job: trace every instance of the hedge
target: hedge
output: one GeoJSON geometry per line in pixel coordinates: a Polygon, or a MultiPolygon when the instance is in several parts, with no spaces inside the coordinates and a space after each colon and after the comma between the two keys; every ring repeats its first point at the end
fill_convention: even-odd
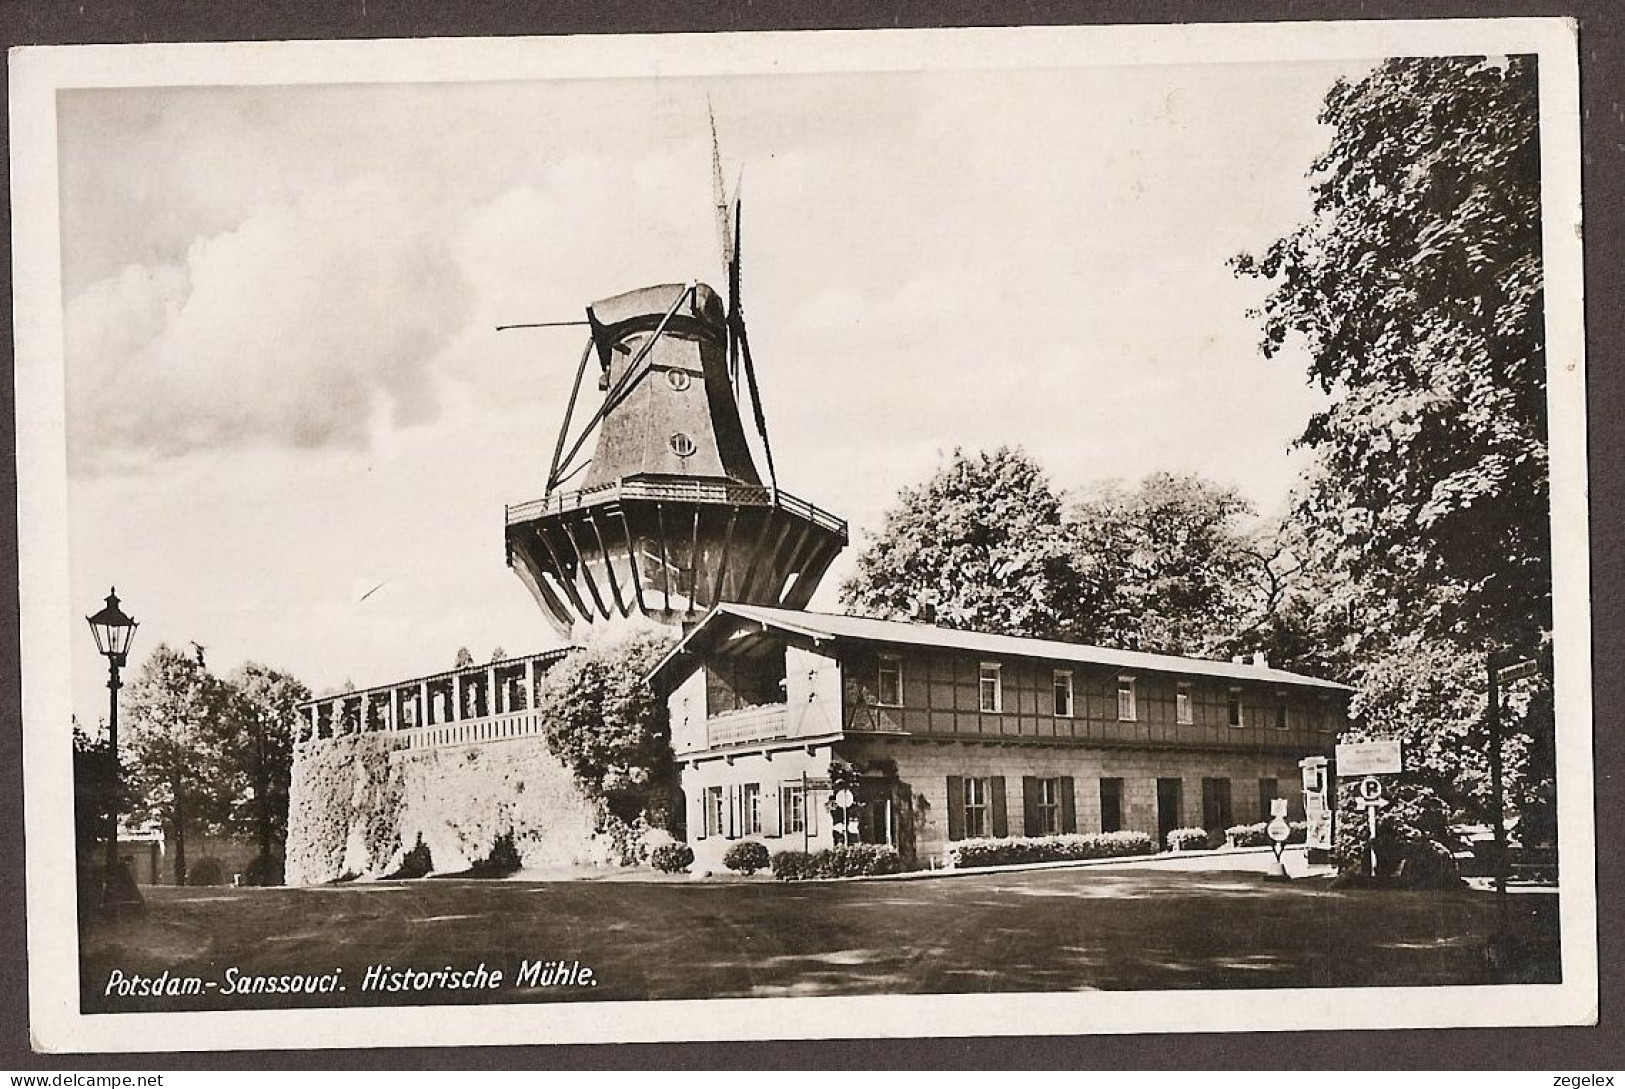
{"type": "MultiPolygon", "coordinates": [[[[1252,824],[1232,826],[1226,829],[1226,837],[1227,845],[1233,847],[1245,847],[1268,846],[1273,842],[1267,832],[1268,822],[1259,822],[1252,824]]],[[[1289,844],[1306,842],[1307,823],[1303,821],[1289,822],[1290,834],[1286,842],[1289,844]]]]}
{"type": "Polygon", "coordinates": [[[1168,850],[1176,852],[1208,849],[1208,834],[1204,828],[1186,827],[1173,829],[1167,834],[1166,841],[1168,850]]]}
{"type": "Polygon", "coordinates": [[[901,858],[895,848],[881,845],[858,844],[817,851],[811,854],[801,851],[780,851],[771,856],[769,865],[774,877],[783,881],[879,875],[896,873],[901,870],[901,858]]]}
{"type": "Polygon", "coordinates": [[[956,869],[1039,862],[1081,860],[1155,854],[1157,850],[1154,838],[1148,833],[1133,831],[1030,837],[978,838],[951,843],[946,852],[947,866],[956,869]]]}

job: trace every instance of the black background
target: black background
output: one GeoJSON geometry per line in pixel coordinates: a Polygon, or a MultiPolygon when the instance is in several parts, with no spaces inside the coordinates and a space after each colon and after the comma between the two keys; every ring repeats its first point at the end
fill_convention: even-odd
{"type": "MultiPolygon", "coordinates": [[[[1625,268],[1625,193],[1624,12],[1605,0],[1563,3],[1420,0],[1210,0],[1096,0],[1092,2],[802,2],[771,0],[730,5],[648,0],[525,4],[510,0],[446,3],[442,0],[211,0],[99,3],[88,0],[0,0],[0,45],[120,42],[690,32],[899,27],[1540,16],[1574,16],[1580,27],[1593,616],[1599,947],[1601,1022],[1594,1028],[1326,1032],[566,1046],[55,1056],[34,1055],[28,1040],[20,689],[17,618],[15,408],[12,367],[0,382],[0,559],[0,813],[0,1052],[0,1070],[351,1069],[818,1068],[1333,1069],[1495,1069],[1576,1072],[1625,1068],[1625,1036],[1619,1011],[1622,946],[1619,934],[1623,797],[1618,776],[1625,759],[1617,710],[1625,699],[1620,603],[1625,571],[1615,544],[1625,492],[1618,466],[1622,454],[1621,308],[1617,302],[1625,268]]],[[[10,201],[0,226],[6,258],[0,270],[10,300],[10,201]]],[[[13,358],[9,301],[0,317],[4,355],[13,358]]],[[[1295,1013],[1283,1002],[1281,1020],[1290,1023],[1295,1013]]]]}

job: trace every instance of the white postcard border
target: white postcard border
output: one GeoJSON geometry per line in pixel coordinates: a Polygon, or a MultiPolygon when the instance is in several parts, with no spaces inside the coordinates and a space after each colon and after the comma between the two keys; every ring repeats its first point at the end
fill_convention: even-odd
{"type": "Polygon", "coordinates": [[[1517,19],[815,32],[546,38],[28,47],[10,53],[20,572],[31,1030],[35,1048],[46,1051],[150,1051],[635,1041],[1552,1025],[1593,1023],[1598,1013],[1592,766],[1589,587],[1577,49],[1572,21],[1517,19]],[[71,791],[41,786],[71,783],[67,649],[82,633],[68,598],[66,475],[55,97],[62,88],[197,84],[345,83],[945,69],[1349,59],[1383,55],[1539,54],[1560,787],[1562,984],[1520,986],[1054,994],[930,995],[434,1007],[432,1023],[413,1008],[80,1014],[74,895],[71,791]]]}

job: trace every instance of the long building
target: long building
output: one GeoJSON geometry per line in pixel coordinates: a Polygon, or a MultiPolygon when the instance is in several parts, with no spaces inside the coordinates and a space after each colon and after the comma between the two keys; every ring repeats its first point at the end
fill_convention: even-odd
{"type": "Polygon", "coordinates": [[[699,867],[716,869],[729,844],[756,839],[773,849],[822,849],[845,841],[896,845],[908,865],[929,865],[951,841],[974,837],[1140,829],[1163,839],[1177,827],[1223,828],[1270,818],[1270,801],[1287,797],[1293,818],[1302,818],[1300,759],[1328,754],[1347,719],[1348,686],[1269,667],[1264,661],[1213,661],[726,602],[711,610],[658,666],[651,679],[668,701],[674,753],[680,765],[688,834],[699,867]],[[843,763],[860,775],[851,811],[831,810],[832,771],[843,763]]]}

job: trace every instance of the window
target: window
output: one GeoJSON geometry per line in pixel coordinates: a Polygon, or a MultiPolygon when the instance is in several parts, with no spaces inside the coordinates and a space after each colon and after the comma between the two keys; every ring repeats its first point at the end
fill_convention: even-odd
{"type": "Polygon", "coordinates": [[[1230,727],[1241,727],[1243,723],[1242,703],[1240,689],[1232,688],[1228,690],[1227,701],[1227,722],[1230,727]]]}
{"type": "Polygon", "coordinates": [[[1054,708],[1054,717],[1069,718],[1073,716],[1073,677],[1070,670],[1055,670],[1053,678],[1054,708]]]}
{"type": "Polygon", "coordinates": [[[1289,729],[1289,713],[1286,693],[1279,691],[1276,695],[1276,702],[1274,712],[1274,728],[1282,730],[1289,729]]]}
{"type": "Polygon", "coordinates": [[[669,440],[669,445],[671,449],[677,456],[685,458],[693,455],[696,451],[697,447],[693,439],[685,433],[678,432],[672,435],[669,440]]]}
{"type": "Polygon", "coordinates": [[[1037,817],[1036,835],[1054,835],[1062,832],[1062,801],[1061,780],[1053,778],[1042,778],[1034,781],[1036,786],[1037,794],[1035,809],[1037,817]]]}
{"type": "Polygon", "coordinates": [[[1177,685],[1176,692],[1176,720],[1178,724],[1189,724],[1193,723],[1192,691],[1191,684],[1182,682],[1177,685]]]}
{"type": "Polygon", "coordinates": [[[707,835],[723,835],[727,827],[724,791],[720,785],[706,788],[704,826],[707,835]]]}
{"type": "Polygon", "coordinates": [[[691,386],[691,376],[685,371],[674,369],[666,371],[666,375],[669,386],[675,391],[686,391],[691,386]]]}
{"type": "Polygon", "coordinates": [[[877,684],[877,703],[883,706],[899,707],[903,704],[902,670],[901,658],[894,655],[881,655],[879,661],[877,684]]]}
{"type": "Polygon", "coordinates": [[[966,837],[980,837],[988,835],[988,797],[987,780],[978,778],[965,778],[964,783],[964,828],[966,837]]]}
{"type": "Polygon", "coordinates": [[[1329,702],[1325,697],[1321,697],[1314,708],[1315,718],[1315,725],[1318,731],[1325,732],[1332,730],[1334,717],[1329,706],[1329,702]]]}
{"type": "Polygon", "coordinates": [[[1135,721],[1137,716],[1135,679],[1131,676],[1123,676],[1118,678],[1118,717],[1120,721],[1135,721]]]}
{"type": "Polygon", "coordinates": [[[982,663],[980,674],[980,710],[985,713],[1002,713],[1002,667],[996,663],[982,663]]]}
{"type": "Polygon", "coordinates": [[[781,826],[785,835],[798,834],[817,834],[815,812],[807,808],[804,787],[798,783],[783,785],[780,790],[781,826]]]}
{"type": "Polygon", "coordinates": [[[763,828],[760,784],[750,783],[743,786],[741,807],[745,834],[761,834],[763,828]]]}
{"type": "Polygon", "coordinates": [[[1123,798],[1123,778],[1101,778],[1100,783],[1101,832],[1114,832],[1122,830],[1123,824],[1122,808],[1123,798]]]}

